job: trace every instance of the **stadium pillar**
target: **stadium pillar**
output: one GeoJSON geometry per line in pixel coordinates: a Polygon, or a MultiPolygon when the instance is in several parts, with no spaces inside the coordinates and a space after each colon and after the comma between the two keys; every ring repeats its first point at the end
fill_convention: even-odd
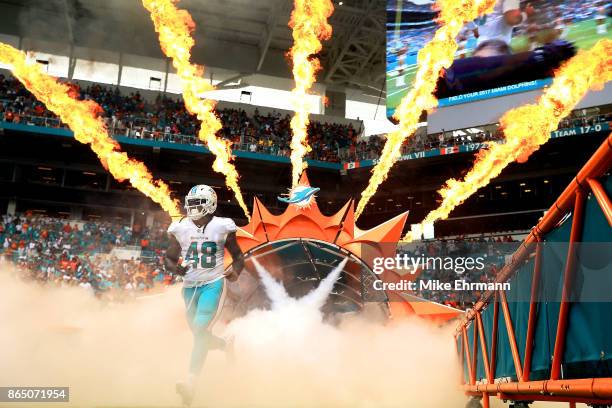
{"type": "Polygon", "coordinates": [[[123,53],[121,52],[119,53],[118,70],[117,81],[116,86],[119,87],[121,83],[122,78],[123,60],[123,53]]]}
{"type": "Polygon", "coordinates": [[[75,220],[81,220],[83,215],[83,208],[79,206],[71,206],[71,218],[75,220]]]}
{"type": "Polygon", "coordinates": [[[71,80],[73,79],[76,63],[76,59],[74,56],[74,45],[72,42],[70,45],[69,58],[68,75],[68,79],[71,80]]]}
{"type": "Polygon", "coordinates": [[[167,91],[167,87],[169,74],[170,68],[170,59],[168,58],[166,59],[165,72],[164,85],[163,90],[163,94],[165,95],[167,91]]]}
{"type": "Polygon", "coordinates": [[[327,100],[327,104],[323,107],[325,115],[335,116],[344,118],[346,115],[346,92],[340,91],[334,91],[326,88],[325,95],[327,100]]]}
{"type": "Polygon", "coordinates": [[[12,198],[13,199],[9,199],[7,209],[7,215],[15,215],[16,211],[16,199],[12,198]]]}
{"type": "Polygon", "coordinates": [[[154,220],[154,215],[151,213],[147,213],[146,218],[145,225],[150,228],[153,226],[154,220]]]}

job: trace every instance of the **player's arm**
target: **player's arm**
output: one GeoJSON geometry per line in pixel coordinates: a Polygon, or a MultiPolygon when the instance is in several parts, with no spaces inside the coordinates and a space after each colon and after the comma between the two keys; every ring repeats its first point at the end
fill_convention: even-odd
{"type": "Polygon", "coordinates": [[[504,15],[504,21],[510,26],[515,26],[521,23],[523,19],[522,12],[518,9],[513,9],[515,10],[510,10],[505,12],[504,15]]]}
{"type": "Polygon", "coordinates": [[[518,25],[524,21],[524,17],[530,18],[535,12],[535,10],[531,4],[527,4],[523,13],[520,9],[519,1],[514,0],[504,2],[504,20],[508,25],[513,26],[518,25]]]}
{"type": "Polygon", "coordinates": [[[167,250],[164,259],[164,265],[167,271],[183,276],[186,272],[187,268],[186,268],[179,264],[179,260],[181,249],[180,245],[178,241],[175,236],[169,233],[169,246],[167,250]]]}
{"type": "Polygon", "coordinates": [[[226,238],[225,245],[229,252],[232,258],[232,271],[226,275],[229,280],[233,281],[237,280],[240,274],[244,268],[244,255],[237,242],[236,235],[236,231],[229,233],[226,238]]]}

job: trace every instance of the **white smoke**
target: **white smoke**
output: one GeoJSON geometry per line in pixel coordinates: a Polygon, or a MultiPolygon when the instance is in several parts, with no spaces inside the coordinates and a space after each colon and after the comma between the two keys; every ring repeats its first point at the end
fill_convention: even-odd
{"type": "MultiPolygon", "coordinates": [[[[288,298],[270,310],[255,310],[229,324],[226,331],[235,337],[235,361],[231,365],[221,351],[210,352],[197,386],[194,406],[235,407],[360,407],[442,407],[463,405],[466,401],[458,386],[459,371],[455,361],[452,340],[453,326],[440,328],[420,320],[393,322],[383,325],[353,318],[335,326],[326,323],[319,309],[338,277],[333,273],[316,290],[300,299],[288,298]]],[[[188,365],[192,338],[184,317],[184,308],[179,288],[171,288],[163,294],[121,304],[105,305],[81,288],[62,288],[42,287],[10,278],[6,267],[0,265],[0,385],[71,386],[71,406],[83,407],[109,405],[169,406],[180,402],[174,391],[175,381],[185,377],[188,365]]]]}
{"type": "Polygon", "coordinates": [[[260,277],[266,293],[272,302],[272,308],[281,308],[291,302],[292,298],[288,294],[282,284],[275,280],[265,268],[254,258],[252,261],[260,277]]]}
{"type": "Polygon", "coordinates": [[[299,300],[299,302],[304,304],[308,307],[319,310],[322,308],[333,289],[334,284],[336,283],[348,260],[348,258],[344,258],[339,265],[334,268],[330,274],[321,281],[318,287],[299,300]]]}
{"type": "Polygon", "coordinates": [[[235,366],[229,369],[240,395],[215,393],[221,383],[209,382],[204,391],[212,402],[239,405],[245,400],[268,406],[284,407],[288,405],[311,406],[399,406],[439,407],[463,403],[456,381],[459,375],[452,356],[451,330],[438,328],[421,321],[411,321],[383,326],[355,318],[345,321],[338,327],[326,323],[320,309],[325,303],[346,263],[346,258],[311,292],[299,299],[291,298],[281,283],[273,279],[265,268],[255,261],[256,270],[260,274],[266,293],[272,301],[271,310],[255,310],[230,324],[226,331],[235,338],[236,356],[235,366]],[[433,391],[438,384],[446,384],[449,392],[441,393],[433,391]]]}
{"type": "Polygon", "coordinates": [[[307,307],[318,311],[325,303],[348,260],[348,258],[344,258],[332,271],[327,277],[322,280],[317,288],[313,290],[301,299],[295,299],[290,297],[281,283],[275,280],[267,270],[255,259],[253,259],[254,266],[260,277],[266,293],[272,302],[272,309],[277,310],[287,306],[291,303],[299,303],[307,307]]]}

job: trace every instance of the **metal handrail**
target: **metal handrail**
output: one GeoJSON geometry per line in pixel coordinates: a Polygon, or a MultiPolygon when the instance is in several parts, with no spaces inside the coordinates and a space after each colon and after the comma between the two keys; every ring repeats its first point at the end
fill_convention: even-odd
{"type": "MultiPolygon", "coordinates": [[[[137,116],[129,126],[107,126],[111,136],[120,136],[132,138],[165,142],[201,146],[204,144],[194,135],[189,135],[144,129],[140,126],[153,125],[149,118],[137,116]],[[140,121],[141,125],[134,126],[135,121],[140,121]]],[[[255,143],[255,150],[251,149],[252,143],[241,142],[232,144],[232,150],[256,153],[261,153],[288,158],[289,153],[280,149],[274,144],[265,146],[255,143]]],[[[380,155],[369,150],[361,151],[357,149],[351,154],[348,147],[337,148],[336,154],[340,162],[352,162],[366,160],[376,160],[380,155]]],[[[52,118],[18,114],[21,119],[25,119],[32,125],[56,128],[68,128],[57,118],[52,118]]],[[[441,144],[434,141],[420,147],[412,146],[408,144],[402,146],[402,155],[427,151],[439,148],[459,146],[466,143],[457,143],[441,144]]],[[[489,131],[470,135],[474,140],[469,143],[480,143],[504,141],[489,131]]],[[[7,100],[0,100],[0,102],[11,102],[7,100]]],[[[2,114],[2,120],[6,116],[2,114]]],[[[427,136],[431,138],[432,134],[427,136]]],[[[598,117],[602,115],[594,115],[598,117]]]]}

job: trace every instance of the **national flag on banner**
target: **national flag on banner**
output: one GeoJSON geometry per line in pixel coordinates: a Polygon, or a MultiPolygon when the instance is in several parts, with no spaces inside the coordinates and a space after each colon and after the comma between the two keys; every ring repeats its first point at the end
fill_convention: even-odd
{"type": "Polygon", "coordinates": [[[459,146],[454,146],[450,147],[440,148],[440,154],[443,155],[457,153],[459,152],[459,146]]]}
{"type": "Polygon", "coordinates": [[[349,162],[344,164],[344,167],[346,170],[359,168],[360,167],[360,163],[358,162],[349,162]]]}

